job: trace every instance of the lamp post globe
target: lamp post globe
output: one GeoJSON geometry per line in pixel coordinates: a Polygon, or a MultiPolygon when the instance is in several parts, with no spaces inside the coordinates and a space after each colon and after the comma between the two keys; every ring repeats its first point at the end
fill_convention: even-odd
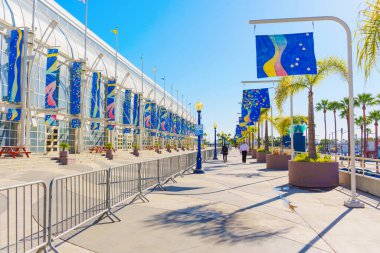
{"type": "MultiPolygon", "coordinates": [[[[203,169],[202,168],[202,161],[201,148],[201,144],[202,134],[199,134],[198,137],[198,146],[196,162],[196,167],[194,171],[194,174],[203,174],[205,173],[203,169]]],[[[198,125],[201,125],[201,112],[203,108],[203,105],[199,100],[195,105],[198,115],[198,125]]]]}
{"type": "Polygon", "coordinates": [[[217,123],[214,123],[213,127],[214,125],[214,155],[213,160],[218,160],[217,155],[217,123]]]}

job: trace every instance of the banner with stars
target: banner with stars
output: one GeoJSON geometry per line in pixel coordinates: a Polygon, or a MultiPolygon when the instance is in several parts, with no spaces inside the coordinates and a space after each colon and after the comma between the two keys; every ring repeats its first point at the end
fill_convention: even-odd
{"type": "Polygon", "coordinates": [[[23,52],[24,36],[24,31],[20,30],[12,30],[10,34],[9,47],[8,70],[8,101],[13,103],[17,103],[21,102],[21,65],[23,52]]]}
{"type": "Polygon", "coordinates": [[[239,120],[239,124],[241,127],[254,124],[254,122],[257,122],[260,116],[261,108],[270,108],[269,90],[266,88],[263,89],[255,89],[243,90],[242,109],[242,116],[239,120]]]}
{"type": "Polygon", "coordinates": [[[168,131],[167,128],[167,123],[168,113],[166,108],[162,107],[161,106],[160,113],[160,122],[159,131],[164,131],[164,132],[168,131]]]}
{"type": "Polygon", "coordinates": [[[76,115],[80,114],[81,110],[81,88],[82,68],[82,63],[80,62],[73,62],[71,75],[71,79],[70,108],[70,113],[74,115],[76,115]]]}
{"type": "Polygon", "coordinates": [[[278,35],[257,35],[256,38],[257,72],[257,78],[263,78],[277,76],[289,76],[293,75],[316,74],[317,70],[316,60],[314,50],[314,46],[313,33],[309,32],[309,33],[286,34],[278,35]]]}
{"type": "Polygon", "coordinates": [[[125,96],[123,104],[123,124],[131,124],[131,114],[132,96],[132,91],[130,90],[125,90],[125,96]]]}

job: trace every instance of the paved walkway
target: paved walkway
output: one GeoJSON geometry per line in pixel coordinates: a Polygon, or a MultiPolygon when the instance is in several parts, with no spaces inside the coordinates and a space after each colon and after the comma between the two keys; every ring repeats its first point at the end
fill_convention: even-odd
{"type": "Polygon", "coordinates": [[[241,164],[239,154],[233,150],[228,163],[224,164],[219,160],[205,163],[206,175],[189,175],[165,186],[167,191],[155,191],[148,195],[149,203],[135,203],[119,209],[116,213],[123,222],[111,223],[105,219],[99,224],[85,229],[57,248],[62,252],[78,252],[121,253],[189,252],[206,253],[245,252],[380,252],[380,211],[379,198],[360,196],[367,204],[365,209],[348,209],[343,206],[343,201],[348,198],[349,191],[341,187],[330,191],[310,190],[303,190],[287,186],[287,171],[266,170],[264,164],[257,164],[250,158],[247,164],[241,164]],[[293,212],[291,206],[296,206],[293,212]]]}

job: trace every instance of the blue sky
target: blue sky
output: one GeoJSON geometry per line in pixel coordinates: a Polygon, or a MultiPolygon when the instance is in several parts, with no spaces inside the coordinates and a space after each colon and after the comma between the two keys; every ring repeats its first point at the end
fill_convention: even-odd
{"type": "MultiPolygon", "coordinates": [[[[220,130],[233,133],[240,108],[239,103],[243,88],[240,81],[256,79],[255,35],[304,32],[314,32],[315,42],[315,50],[317,59],[333,55],[346,59],[346,39],[344,29],[332,22],[301,23],[268,25],[253,26],[248,24],[248,20],[257,19],[328,15],[334,15],[346,21],[354,32],[357,27],[359,10],[364,8],[364,1],[354,0],[271,0],[126,0],[89,0],[89,28],[113,46],[114,37],[110,31],[114,26],[119,26],[119,52],[137,66],[141,66],[140,57],[143,52],[146,74],[153,78],[153,66],[157,66],[157,79],[165,75],[168,86],[172,85],[186,98],[193,103],[199,99],[204,103],[203,117],[207,132],[211,133],[213,122],[217,122],[220,130]]],[[[337,100],[348,95],[348,85],[337,77],[332,76],[324,80],[315,91],[314,103],[322,99],[337,100]]],[[[380,93],[379,76],[376,72],[366,83],[355,63],[354,76],[355,94],[363,92],[380,93]]],[[[61,5],[81,21],[84,19],[84,5],[76,0],[56,0],[61,5]]],[[[294,109],[296,114],[307,114],[306,92],[295,96],[294,109]]],[[[322,138],[324,134],[323,121],[323,114],[316,112],[317,138],[322,138]]],[[[328,133],[333,131],[332,113],[328,114],[328,133]]],[[[244,88],[254,88],[271,87],[271,84],[248,85],[244,88]]],[[[339,119],[338,128],[346,128],[345,121],[339,119]]],[[[285,106],[285,114],[289,114],[288,102],[285,106]]],[[[356,39],[354,45],[354,55],[356,51],[356,39]]],[[[360,110],[355,113],[359,116],[360,110]]]]}

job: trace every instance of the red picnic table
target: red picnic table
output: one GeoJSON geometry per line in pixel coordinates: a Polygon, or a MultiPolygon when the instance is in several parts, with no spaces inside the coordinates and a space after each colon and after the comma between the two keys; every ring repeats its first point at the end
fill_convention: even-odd
{"type": "Polygon", "coordinates": [[[24,154],[29,158],[30,158],[29,155],[31,152],[26,150],[26,147],[24,146],[2,146],[1,149],[0,153],[0,157],[4,154],[12,155],[13,158],[17,158],[15,157],[20,154],[24,154]]]}
{"type": "MultiPolygon", "coordinates": [[[[96,146],[94,147],[93,147],[89,149],[90,153],[94,152],[97,153],[101,153],[107,151],[108,149],[104,147],[100,146],[96,146]]],[[[113,148],[111,149],[115,152],[117,151],[113,148]]]]}

